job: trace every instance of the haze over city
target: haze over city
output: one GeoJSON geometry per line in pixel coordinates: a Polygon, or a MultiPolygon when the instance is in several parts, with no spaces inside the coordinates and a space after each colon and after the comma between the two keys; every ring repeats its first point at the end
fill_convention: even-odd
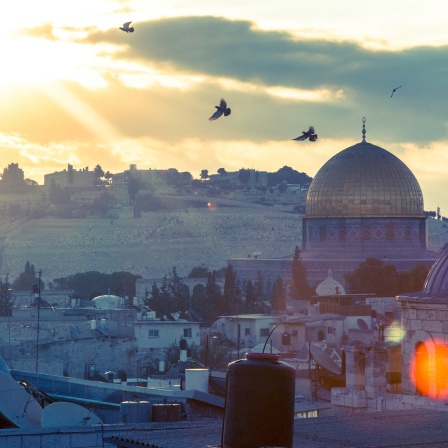
{"type": "Polygon", "coordinates": [[[66,168],[68,162],[78,169],[99,164],[109,172],[122,172],[132,163],[141,169],[174,167],[198,177],[203,168],[214,174],[220,166],[229,171],[247,168],[275,171],[285,164],[312,177],[331,156],[361,140],[362,117],[366,117],[366,140],[393,152],[411,169],[422,187],[426,211],[440,207],[443,215],[447,214],[448,169],[446,104],[447,34],[442,0],[430,0],[423,5],[418,1],[370,2],[317,0],[313,3],[236,1],[218,2],[186,1],[84,1],[65,3],[48,0],[34,4],[20,0],[1,7],[5,20],[0,31],[5,68],[0,74],[0,152],[4,166],[18,162],[27,177],[42,183],[44,174],[66,168]],[[233,113],[214,122],[207,121],[223,96],[233,113]],[[313,124],[319,137],[316,142],[291,141],[313,124]],[[126,34],[118,28],[130,20],[136,32],[126,34]]]}

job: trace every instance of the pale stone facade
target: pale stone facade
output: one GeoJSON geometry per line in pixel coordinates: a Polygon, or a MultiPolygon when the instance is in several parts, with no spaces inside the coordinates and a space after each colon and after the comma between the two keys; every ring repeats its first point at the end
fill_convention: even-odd
{"type": "Polygon", "coordinates": [[[399,296],[399,300],[402,310],[402,327],[405,331],[405,336],[401,344],[402,352],[402,385],[403,393],[414,394],[436,398],[444,398],[448,397],[448,281],[448,251],[445,251],[434,264],[426,280],[423,290],[419,293],[399,296]]]}

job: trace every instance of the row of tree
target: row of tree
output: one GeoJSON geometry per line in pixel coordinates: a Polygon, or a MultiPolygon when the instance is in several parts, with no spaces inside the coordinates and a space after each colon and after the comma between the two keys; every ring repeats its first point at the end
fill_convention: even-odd
{"type": "MultiPolygon", "coordinates": [[[[273,187],[283,183],[290,184],[297,184],[305,186],[309,185],[313,179],[304,172],[299,172],[288,166],[284,166],[277,171],[278,172],[267,173],[267,181],[268,187],[273,187]]],[[[246,184],[249,182],[251,170],[242,168],[238,173],[238,178],[242,184],[246,184]]],[[[209,171],[210,170],[204,169],[200,171],[200,179],[205,180],[210,178],[209,171]]],[[[218,168],[217,172],[223,179],[228,175],[225,168],[218,168]]],[[[255,171],[255,175],[258,175],[258,171],[255,171]]]]}
{"type": "Polygon", "coordinates": [[[184,312],[189,312],[207,322],[213,322],[219,315],[254,313],[265,313],[272,310],[278,312],[286,310],[287,295],[297,299],[309,300],[315,291],[307,282],[307,271],[301,256],[301,250],[296,245],[292,265],[290,292],[285,284],[283,278],[279,277],[273,282],[270,292],[266,291],[264,278],[262,272],[258,272],[254,280],[249,279],[245,284],[244,291],[237,279],[237,274],[231,263],[225,268],[223,289],[218,283],[219,273],[200,267],[193,268],[189,277],[194,278],[200,275],[206,278],[205,285],[200,283],[195,285],[191,294],[174,267],[171,273],[163,278],[160,287],[154,282],[145,299],[145,304],[160,316],[167,315],[177,311],[184,312]]]}
{"type": "MultiPolygon", "coordinates": [[[[189,274],[189,278],[206,278],[205,284],[197,283],[191,292],[174,266],[171,272],[164,277],[159,285],[154,282],[150,291],[146,291],[144,302],[148,307],[155,311],[159,317],[177,312],[188,313],[195,319],[212,322],[220,315],[254,313],[266,313],[272,310],[278,312],[285,311],[287,298],[302,300],[309,300],[316,292],[309,284],[307,278],[307,270],[303,261],[300,248],[296,245],[291,268],[291,276],[288,284],[279,276],[267,292],[263,273],[259,271],[255,279],[250,279],[242,285],[238,280],[237,273],[231,264],[219,271],[210,271],[204,267],[194,267],[189,274]],[[221,284],[224,275],[223,289],[221,284]]],[[[366,293],[378,296],[394,296],[405,293],[420,291],[428,274],[429,268],[423,265],[417,265],[405,272],[398,272],[395,266],[373,258],[368,258],[351,273],[344,274],[347,293],[366,293]]],[[[73,290],[73,297],[88,299],[105,294],[132,297],[136,296],[136,280],[142,277],[128,272],[117,272],[110,274],[91,271],[55,279],[47,285],[51,289],[64,289],[73,290]]],[[[36,272],[34,266],[27,261],[24,270],[12,284],[14,290],[32,290],[40,283],[40,291],[45,290],[45,285],[36,272]]]]}

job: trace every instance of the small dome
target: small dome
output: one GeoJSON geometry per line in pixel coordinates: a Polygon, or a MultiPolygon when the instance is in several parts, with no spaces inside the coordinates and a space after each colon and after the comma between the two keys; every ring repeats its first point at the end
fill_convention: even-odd
{"type": "Polygon", "coordinates": [[[119,307],[119,305],[123,305],[123,300],[121,297],[113,295],[103,295],[95,297],[92,301],[97,309],[115,309],[119,307]]]}
{"type": "Polygon", "coordinates": [[[328,272],[328,278],[317,285],[316,290],[316,294],[320,296],[336,295],[341,294],[345,294],[345,290],[343,286],[337,281],[333,279],[331,268],[328,272]]]}
{"type": "Polygon", "coordinates": [[[306,217],[423,217],[423,197],[421,189],[414,175],[404,163],[394,155],[380,147],[363,141],[338,153],[325,163],[313,179],[308,191],[306,206],[306,217]]]}
{"type": "Polygon", "coordinates": [[[444,295],[448,295],[448,250],[445,250],[440,256],[433,265],[426,279],[423,289],[422,294],[430,296],[444,295]]]}

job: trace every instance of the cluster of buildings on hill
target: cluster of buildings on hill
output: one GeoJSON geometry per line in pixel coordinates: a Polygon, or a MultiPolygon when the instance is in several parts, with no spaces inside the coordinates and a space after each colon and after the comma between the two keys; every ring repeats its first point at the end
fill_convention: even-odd
{"type": "MultiPolygon", "coordinates": [[[[132,178],[148,185],[156,185],[162,183],[170,185],[189,185],[194,177],[188,172],[179,172],[176,168],[162,169],[138,169],[135,164],[131,164],[129,169],[120,173],[112,174],[108,180],[108,184],[113,187],[118,187],[127,188],[132,178]]],[[[49,187],[53,182],[59,185],[63,188],[68,187],[75,189],[85,189],[95,187],[97,179],[95,171],[84,168],[78,170],[74,169],[72,165],[68,164],[68,168],[61,171],[45,174],[44,179],[44,186],[49,187]]],[[[243,170],[247,173],[247,179],[241,180],[240,171],[232,172],[225,172],[225,174],[213,174],[208,177],[214,184],[218,185],[223,182],[233,186],[243,186],[247,188],[267,187],[268,184],[266,171],[260,171],[252,169],[243,170]]]]}

